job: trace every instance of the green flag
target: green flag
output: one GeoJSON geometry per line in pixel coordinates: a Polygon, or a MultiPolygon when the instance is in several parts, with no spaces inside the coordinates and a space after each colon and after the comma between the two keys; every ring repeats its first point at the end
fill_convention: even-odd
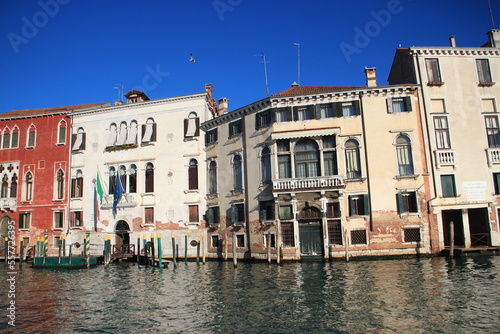
{"type": "Polygon", "coordinates": [[[102,202],[102,200],[104,193],[101,182],[100,177],[98,172],[97,171],[96,182],[96,191],[99,197],[100,202],[102,202]]]}

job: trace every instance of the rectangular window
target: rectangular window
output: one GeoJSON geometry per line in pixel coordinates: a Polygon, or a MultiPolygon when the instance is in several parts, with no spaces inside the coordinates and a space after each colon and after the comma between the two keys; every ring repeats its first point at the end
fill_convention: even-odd
{"type": "Polygon", "coordinates": [[[411,98],[409,97],[403,97],[399,98],[389,98],[385,101],[387,101],[387,105],[388,113],[397,113],[408,112],[412,111],[411,102],[411,98]]]}
{"type": "Polygon", "coordinates": [[[319,106],[320,118],[330,118],[334,116],[333,113],[333,109],[331,104],[325,104],[319,106]]]}
{"type": "Polygon", "coordinates": [[[270,247],[271,248],[276,248],[276,233],[275,233],[268,232],[263,234],[264,242],[263,241],[264,246],[266,249],[270,247]]]}
{"type": "Polygon", "coordinates": [[[14,129],[14,132],[12,133],[11,142],[11,148],[17,148],[19,144],[19,133],[17,129],[14,129]]]}
{"type": "Polygon", "coordinates": [[[498,121],[498,116],[485,116],[486,129],[487,135],[488,144],[489,148],[500,147],[500,131],[498,121]]]}
{"type": "Polygon", "coordinates": [[[10,146],[10,133],[7,132],[3,134],[2,139],[2,148],[5,149],[9,148],[10,146]]]}
{"type": "Polygon", "coordinates": [[[416,243],[421,242],[420,228],[403,228],[403,232],[404,242],[407,243],[416,243]]]}
{"type": "Polygon", "coordinates": [[[219,235],[211,235],[211,247],[214,248],[220,248],[221,244],[220,246],[220,240],[219,235]]]}
{"type": "Polygon", "coordinates": [[[263,127],[267,126],[271,124],[271,115],[269,110],[265,110],[267,111],[260,112],[256,114],[256,129],[259,129],[263,127]]]}
{"type": "Polygon", "coordinates": [[[332,245],[342,245],[342,237],[341,222],[338,220],[330,220],[332,221],[328,221],[328,232],[329,244],[332,245]]]}
{"type": "Polygon", "coordinates": [[[326,217],[333,218],[340,218],[341,216],[340,207],[340,203],[336,202],[334,203],[327,203],[326,212],[326,217]]]}
{"type": "Polygon", "coordinates": [[[291,121],[291,113],[290,108],[280,108],[275,110],[275,115],[277,123],[278,122],[287,122],[291,121]]]}
{"type": "Polygon", "coordinates": [[[493,83],[492,80],[489,63],[488,59],[476,59],[476,64],[478,76],[479,83],[482,84],[489,84],[493,83]]]}
{"type": "Polygon", "coordinates": [[[279,206],[279,218],[282,220],[289,220],[293,219],[292,208],[292,206],[290,205],[279,206]]]}
{"type": "Polygon", "coordinates": [[[188,118],[184,119],[184,137],[187,138],[194,137],[198,137],[199,135],[199,124],[200,122],[198,117],[193,113],[191,113],[188,118]]]}
{"type": "Polygon", "coordinates": [[[342,116],[345,117],[354,116],[359,115],[359,103],[358,101],[353,101],[351,102],[342,102],[341,105],[342,116]]]}
{"type": "Polygon", "coordinates": [[[261,221],[272,220],[276,219],[275,218],[275,205],[273,200],[269,200],[271,201],[263,201],[259,202],[259,217],[261,221]]]}
{"type": "Polygon", "coordinates": [[[31,213],[25,212],[19,214],[19,229],[29,229],[31,225],[31,213]]]}
{"type": "Polygon", "coordinates": [[[297,108],[297,113],[296,111],[297,116],[296,120],[301,121],[305,120],[309,120],[313,118],[312,115],[311,109],[310,109],[306,107],[301,107],[297,108]]]}
{"type": "Polygon", "coordinates": [[[73,178],[71,181],[71,198],[81,198],[83,195],[83,177],[76,177],[78,178],[73,178]]]}
{"type": "Polygon", "coordinates": [[[495,193],[496,195],[500,195],[500,173],[493,173],[493,180],[495,193]]]}
{"type": "Polygon", "coordinates": [[[212,206],[214,207],[209,207],[206,213],[206,220],[210,226],[218,225],[220,222],[220,211],[218,206],[212,206]]]}
{"type": "Polygon", "coordinates": [[[351,245],[366,245],[367,243],[367,239],[366,230],[362,229],[363,230],[351,230],[351,245]]]}
{"type": "Polygon", "coordinates": [[[352,216],[368,215],[369,213],[369,200],[368,195],[364,194],[366,195],[357,195],[349,196],[349,215],[352,216]]]}
{"type": "MultiPolygon", "coordinates": [[[[146,144],[147,143],[156,141],[156,124],[152,120],[148,120],[146,124],[142,124],[142,132],[143,136],[141,141],[146,144]]],[[[113,145],[109,145],[107,146],[111,146],[113,145]]]]}
{"type": "Polygon", "coordinates": [[[199,221],[199,209],[198,205],[189,205],[189,222],[192,223],[198,223],[199,221]]]}
{"type": "Polygon", "coordinates": [[[283,246],[288,247],[293,247],[295,246],[294,239],[294,233],[293,222],[281,222],[282,240],[283,246]]]}
{"type": "Polygon", "coordinates": [[[285,155],[279,155],[278,157],[279,177],[281,179],[291,178],[291,158],[289,154],[285,155]]]}
{"type": "Polygon", "coordinates": [[[154,214],[154,207],[145,207],[144,210],[145,220],[145,224],[148,225],[154,225],[155,221],[154,214]]]}
{"type": "Polygon", "coordinates": [[[434,117],[434,123],[436,140],[436,144],[438,149],[450,149],[451,147],[449,132],[447,116],[438,116],[434,117]]]}
{"type": "Polygon", "coordinates": [[[496,112],[495,99],[483,99],[481,100],[482,108],[482,112],[487,113],[492,113],[496,112]]]}
{"type": "Polygon", "coordinates": [[[36,132],[34,129],[30,129],[28,135],[27,147],[33,147],[35,146],[35,142],[36,132]]]}
{"type": "Polygon", "coordinates": [[[58,142],[60,144],[64,144],[66,141],[66,127],[61,126],[59,127],[58,142]]]}
{"type": "Polygon", "coordinates": [[[417,213],[418,211],[417,197],[416,192],[401,192],[396,194],[398,210],[398,214],[411,213],[417,213]]]}
{"type": "Polygon", "coordinates": [[[245,212],[244,208],[245,208],[244,204],[235,204],[231,205],[231,221],[234,223],[241,223],[245,222],[245,212]]]}
{"type": "Polygon", "coordinates": [[[81,211],[73,211],[71,212],[70,213],[70,227],[80,227],[84,224],[82,224],[83,220],[83,212],[81,211]]]}
{"type": "Polygon", "coordinates": [[[455,176],[453,175],[441,175],[441,180],[442,196],[445,197],[457,197],[455,183],[455,176]]]}
{"type": "Polygon", "coordinates": [[[62,247],[62,241],[61,236],[54,236],[54,248],[60,249],[58,248],[61,247],[62,247]]]}
{"type": "Polygon", "coordinates": [[[242,125],[242,121],[241,119],[230,123],[229,124],[229,138],[231,138],[240,134],[243,132],[242,125]]]}
{"type": "Polygon", "coordinates": [[[54,228],[58,229],[63,228],[63,212],[54,212],[54,228]]]}
{"type": "Polygon", "coordinates": [[[217,129],[213,129],[209,131],[205,134],[205,145],[208,145],[216,143],[218,139],[217,129]]]}
{"type": "Polygon", "coordinates": [[[236,244],[237,248],[245,248],[245,235],[243,234],[237,234],[236,237],[236,244]]]}
{"type": "Polygon", "coordinates": [[[86,135],[87,134],[83,132],[79,132],[75,134],[72,134],[72,151],[78,151],[85,150],[86,135]]]}
{"type": "Polygon", "coordinates": [[[435,84],[433,85],[441,84],[443,83],[441,77],[439,63],[437,58],[432,58],[430,59],[425,59],[426,68],[427,72],[428,84],[430,85],[435,84]]]}

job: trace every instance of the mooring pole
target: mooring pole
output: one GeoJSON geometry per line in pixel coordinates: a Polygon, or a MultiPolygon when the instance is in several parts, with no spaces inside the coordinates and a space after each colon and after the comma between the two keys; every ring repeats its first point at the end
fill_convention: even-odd
{"type": "Polygon", "coordinates": [[[66,236],[63,235],[61,238],[62,238],[62,254],[64,258],[66,255],[66,249],[65,251],[66,243],[66,236]]]}
{"type": "Polygon", "coordinates": [[[237,263],[236,246],[236,232],[233,232],[232,245],[233,257],[233,261],[234,267],[237,267],[237,263]]]}
{"type": "Polygon", "coordinates": [[[345,230],[345,236],[344,240],[345,244],[345,256],[346,262],[349,262],[349,248],[348,243],[349,245],[348,234],[348,230],[345,230]]]}
{"type": "Polygon", "coordinates": [[[266,237],[267,237],[267,246],[268,250],[267,254],[268,258],[268,262],[270,265],[271,261],[271,233],[268,233],[266,237]]]}
{"type": "Polygon", "coordinates": [[[159,232],[157,235],[158,255],[159,267],[159,268],[163,268],[163,261],[162,263],[163,255],[162,249],[161,236],[159,232]]]}
{"type": "Polygon", "coordinates": [[[74,245],[70,244],[69,247],[69,256],[68,263],[71,264],[72,260],[71,262],[72,256],[72,246],[74,245]]]}
{"type": "Polygon", "coordinates": [[[151,239],[151,258],[152,266],[154,267],[155,258],[155,254],[154,239],[154,233],[152,233],[151,236],[150,241],[151,239]]]}
{"type": "Polygon", "coordinates": [[[107,265],[109,264],[110,250],[109,248],[110,244],[110,239],[109,235],[107,235],[105,236],[104,251],[104,264],[107,265]]]}
{"type": "Polygon", "coordinates": [[[176,267],[177,266],[176,255],[175,235],[173,231],[171,234],[172,250],[172,256],[174,267],[176,267]]]}
{"type": "Polygon", "coordinates": [[[86,260],[87,268],[91,267],[90,266],[90,232],[87,231],[86,234],[85,244],[86,260]]]}
{"type": "Polygon", "coordinates": [[[139,234],[137,238],[137,262],[139,266],[140,264],[140,251],[141,247],[140,249],[141,234],[139,234]]]}
{"type": "Polygon", "coordinates": [[[145,265],[146,267],[148,264],[148,256],[147,241],[147,237],[146,233],[144,233],[143,238],[144,253],[144,257],[145,265]]]}
{"type": "Polygon", "coordinates": [[[9,238],[7,237],[5,237],[4,240],[4,267],[7,267],[8,261],[8,242],[9,238]]]}
{"type": "Polygon", "coordinates": [[[196,252],[197,256],[196,254],[196,263],[199,264],[200,252],[200,239],[198,239],[197,242],[196,248],[197,247],[196,252]]]}
{"type": "Polygon", "coordinates": [[[185,264],[187,262],[188,246],[188,236],[186,231],[184,240],[185,242],[184,256],[184,260],[185,264]]]}
{"type": "Polygon", "coordinates": [[[61,250],[62,246],[62,240],[60,240],[60,242],[58,246],[58,264],[60,264],[61,258],[62,248],[61,250]]]}
{"type": "Polygon", "coordinates": [[[48,251],[48,239],[49,233],[47,232],[45,232],[44,237],[44,252],[43,256],[44,258],[43,263],[45,263],[45,258],[46,258],[48,254],[47,255],[48,251]]]}
{"type": "Polygon", "coordinates": [[[24,240],[21,236],[20,241],[20,250],[19,263],[19,267],[22,267],[23,258],[24,248],[24,240]]]}
{"type": "Polygon", "coordinates": [[[454,257],[454,222],[452,221],[450,221],[450,255],[449,253],[451,259],[452,258],[454,257]]]}

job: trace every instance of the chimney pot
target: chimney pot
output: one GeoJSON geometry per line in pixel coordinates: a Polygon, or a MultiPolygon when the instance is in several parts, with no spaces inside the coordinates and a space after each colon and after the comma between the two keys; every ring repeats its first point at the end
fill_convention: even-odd
{"type": "Polygon", "coordinates": [[[455,36],[450,36],[449,38],[451,48],[452,47],[456,47],[456,41],[455,36]]]}
{"type": "Polygon", "coordinates": [[[226,98],[220,98],[218,101],[218,107],[219,115],[228,113],[228,99],[226,98]]]}
{"type": "Polygon", "coordinates": [[[376,77],[376,69],[375,67],[369,68],[365,67],[366,83],[367,86],[370,87],[375,87],[377,86],[376,77]]]}

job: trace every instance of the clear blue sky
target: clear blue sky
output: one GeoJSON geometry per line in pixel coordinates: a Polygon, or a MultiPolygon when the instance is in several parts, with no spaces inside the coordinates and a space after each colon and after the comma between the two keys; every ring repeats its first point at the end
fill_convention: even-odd
{"type": "MultiPolygon", "coordinates": [[[[134,88],[143,89],[151,99],[156,99],[202,92],[206,83],[214,84],[214,98],[228,97],[230,111],[266,97],[263,59],[254,55],[265,53],[270,95],[285,90],[298,78],[298,47],[294,43],[300,43],[300,85],[342,85],[365,86],[364,67],[377,67],[378,84],[387,84],[388,73],[397,46],[449,46],[448,37],[455,34],[458,46],[480,46],[488,40],[486,34],[493,26],[487,0],[385,0],[381,1],[313,0],[150,0],[146,1],[114,0],[0,0],[0,112],[15,110],[101,102],[114,102],[118,96],[114,84],[122,84],[125,92],[134,88]],[[188,60],[191,53],[198,59],[195,63],[188,60]]],[[[496,28],[500,28],[500,0],[490,0],[496,28]]]]}

